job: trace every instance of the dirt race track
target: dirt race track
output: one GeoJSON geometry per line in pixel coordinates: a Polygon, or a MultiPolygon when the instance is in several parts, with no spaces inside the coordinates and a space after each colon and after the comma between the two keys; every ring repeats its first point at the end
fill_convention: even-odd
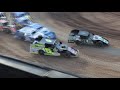
{"type": "Polygon", "coordinates": [[[80,51],[79,58],[71,58],[69,59],[61,57],[53,57],[47,56],[33,55],[29,53],[29,44],[30,43],[15,39],[12,35],[4,34],[2,31],[0,34],[0,53],[3,54],[8,55],[22,59],[29,60],[30,62],[34,62],[44,66],[46,66],[60,70],[65,71],[84,77],[103,78],[109,78],[120,77],[120,12],[96,12],[92,13],[84,12],[31,12],[31,15],[34,21],[34,22],[38,22],[48,27],[53,30],[57,34],[58,38],[64,42],[65,43],[67,43],[67,39],[69,34],[71,30],[75,28],[84,27],[88,28],[91,32],[101,35],[107,38],[110,42],[110,47],[103,48],[99,48],[91,46],[77,46],[74,44],[67,44],[69,45],[79,49],[80,51]]]}

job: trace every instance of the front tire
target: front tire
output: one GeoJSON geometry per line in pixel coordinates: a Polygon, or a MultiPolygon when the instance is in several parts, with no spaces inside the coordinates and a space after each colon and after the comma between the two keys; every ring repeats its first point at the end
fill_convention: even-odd
{"type": "Polygon", "coordinates": [[[67,58],[70,58],[71,57],[71,53],[67,51],[63,53],[63,56],[67,58]]]}
{"type": "Polygon", "coordinates": [[[104,45],[104,43],[100,41],[96,42],[95,45],[99,47],[103,47],[104,45]]]}
{"type": "Polygon", "coordinates": [[[43,50],[39,50],[38,52],[40,55],[44,55],[44,51],[43,50]]]}

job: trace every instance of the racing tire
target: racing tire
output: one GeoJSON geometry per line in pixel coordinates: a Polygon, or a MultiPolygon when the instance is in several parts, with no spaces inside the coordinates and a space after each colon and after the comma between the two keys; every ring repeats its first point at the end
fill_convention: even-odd
{"type": "Polygon", "coordinates": [[[21,40],[25,41],[25,37],[21,37],[21,40]]]}
{"type": "Polygon", "coordinates": [[[99,47],[103,47],[104,45],[104,43],[100,41],[96,42],[95,45],[99,47]]]}
{"type": "Polygon", "coordinates": [[[8,29],[4,29],[3,31],[8,34],[10,34],[12,32],[8,29]]]}
{"type": "Polygon", "coordinates": [[[38,52],[40,55],[44,55],[44,51],[43,50],[39,50],[38,52]]]}
{"type": "Polygon", "coordinates": [[[74,42],[77,44],[75,45],[79,45],[83,44],[79,41],[74,42]]]}
{"type": "Polygon", "coordinates": [[[63,56],[67,58],[70,58],[71,57],[71,53],[67,51],[63,53],[63,56]]]}

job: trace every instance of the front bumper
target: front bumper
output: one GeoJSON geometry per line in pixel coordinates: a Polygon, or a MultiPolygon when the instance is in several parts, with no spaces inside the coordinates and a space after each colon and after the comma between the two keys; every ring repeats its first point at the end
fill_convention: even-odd
{"type": "Polygon", "coordinates": [[[72,55],[71,57],[79,57],[79,50],[77,50],[77,54],[74,54],[74,56],[72,55]]]}

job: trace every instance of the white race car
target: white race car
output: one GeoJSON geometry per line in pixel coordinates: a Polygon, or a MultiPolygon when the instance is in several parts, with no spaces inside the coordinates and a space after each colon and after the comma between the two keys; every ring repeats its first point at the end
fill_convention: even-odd
{"type": "Polygon", "coordinates": [[[23,28],[16,31],[15,36],[15,37],[20,39],[27,40],[29,37],[30,36],[36,32],[38,31],[36,30],[40,30],[38,29],[43,28],[43,26],[37,23],[33,23],[25,27],[23,27],[23,28]]]}
{"type": "Polygon", "coordinates": [[[31,19],[30,14],[31,13],[25,12],[12,12],[11,15],[13,19],[22,18],[20,17],[25,17],[30,20],[31,19]]]}
{"type": "Polygon", "coordinates": [[[42,26],[43,25],[41,25],[37,23],[33,23],[33,24],[27,26],[21,29],[16,31],[15,37],[20,38],[18,39],[22,39],[26,41],[33,42],[35,40],[41,39],[43,37],[52,39],[56,39],[56,34],[47,28],[42,26]]]}
{"type": "Polygon", "coordinates": [[[33,41],[37,39],[37,40],[43,38],[44,37],[45,38],[56,39],[57,38],[55,33],[47,28],[45,27],[42,28],[38,30],[38,31],[33,34],[32,33],[30,37],[29,35],[30,41],[33,41]]]}

